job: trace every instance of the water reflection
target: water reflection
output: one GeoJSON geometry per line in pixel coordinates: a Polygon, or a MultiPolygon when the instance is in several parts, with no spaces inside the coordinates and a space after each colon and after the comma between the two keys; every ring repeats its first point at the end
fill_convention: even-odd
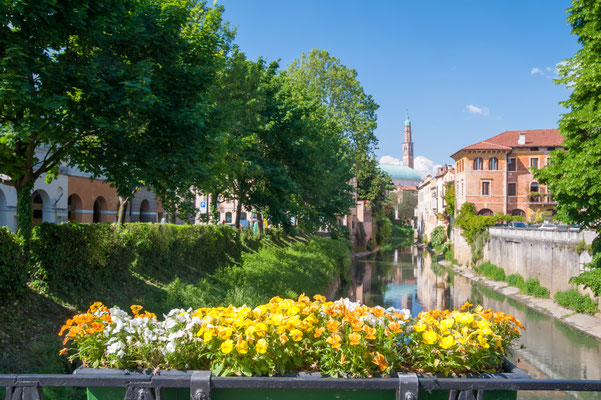
{"type": "MultiPolygon", "coordinates": [[[[353,282],[348,291],[348,296],[369,305],[379,305],[410,309],[414,316],[424,309],[449,309],[462,304],[466,301],[515,315],[529,329],[521,335],[520,343],[524,348],[517,351],[513,360],[533,378],[574,379],[584,379],[601,380],[601,342],[554,319],[526,307],[520,303],[483,286],[476,284],[433,261],[430,253],[423,252],[414,246],[399,248],[392,252],[378,254],[356,261],[353,276],[353,282]]],[[[555,397],[562,398],[601,399],[601,393],[547,393],[521,392],[519,398],[532,399],[555,397]]]]}

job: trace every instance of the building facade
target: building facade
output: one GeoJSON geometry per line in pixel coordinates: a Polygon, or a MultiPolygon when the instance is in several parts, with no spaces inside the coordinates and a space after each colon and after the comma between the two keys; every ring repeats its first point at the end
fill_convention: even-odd
{"type": "Polygon", "coordinates": [[[466,147],[458,151],[451,156],[455,161],[455,184],[456,204],[457,210],[466,202],[474,203],[478,215],[492,215],[499,213],[521,216],[531,219],[554,212],[555,203],[546,187],[535,180],[532,172],[532,168],[541,168],[548,164],[551,151],[561,148],[563,139],[557,129],[544,129],[542,130],[507,131],[481,142],[466,147]]]}
{"type": "Polygon", "coordinates": [[[418,236],[422,237],[425,235],[430,236],[436,226],[442,226],[447,227],[447,220],[444,216],[446,205],[445,197],[448,186],[454,184],[455,176],[455,169],[451,166],[443,166],[438,168],[436,175],[432,176],[428,175],[418,187],[418,201],[416,211],[416,228],[418,236]]]}

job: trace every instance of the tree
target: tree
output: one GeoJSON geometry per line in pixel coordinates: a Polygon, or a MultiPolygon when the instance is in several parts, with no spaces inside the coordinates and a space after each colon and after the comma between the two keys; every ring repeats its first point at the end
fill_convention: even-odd
{"type": "Polygon", "coordinates": [[[408,191],[404,191],[402,195],[402,199],[399,208],[399,217],[403,220],[409,220],[413,219],[415,211],[414,211],[417,204],[417,194],[413,192],[408,191]]]}
{"type": "MultiPolygon", "coordinates": [[[[551,165],[534,172],[540,183],[547,184],[553,197],[557,202],[558,217],[566,221],[578,223],[599,231],[601,227],[601,165],[600,161],[601,147],[601,115],[598,111],[601,107],[601,70],[599,66],[601,62],[601,31],[598,27],[601,19],[601,3],[585,0],[573,0],[569,12],[568,21],[572,28],[572,34],[576,35],[582,47],[574,56],[558,68],[560,77],[555,83],[563,84],[572,90],[569,99],[561,103],[568,110],[559,120],[559,128],[564,140],[563,145],[566,151],[560,149],[552,152],[551,165]]],[[[593,270],[581,275],[582,279],[576,279],[572,282],[588,285],[597,295],[601,295],[601,234],[593,242],[593,260],[589,265],[593,270]]]]}
{"type": "Polygon", "coordinates": [[[203,2],[192,0],[176,0],[166,3],[159,0],[102,0],[84,3],[73,0],[42,0],[34,2],[2,0],[0,6],[0,171],[9,176],[18,193],[18,228],[25,238],[29,237],[31,230],[31,193],[35,180],[45,173],[50,180],[63,162],[73,163],[96,176],[103,176],[114,183],[120,196],[128,197],[142,184],[158,189],[180,185],[184,171],[196,171],[212,157],[215,139],[203,128],[207,108],[203,96],[214,75],[215,59],[228,35],[221,22],[221,8],[208,9],[203,2]]]}
{"type": "Polygon", "coordinates": [[[103,36],[96,52],[92,55],[94,70],[86,71],[88,78],[105,82],[101,90],[86,85],[81,91],[80,112],[94,115],[94,128],[98,132],[93,139],[77,143],[77,151],[70,160],[96,176],[102,176],[115,185],[120,199],[119,222],[124,222],[126,201],[143,185],[155,190],[168,214],[174,218],[176,212],[194,215],[194,208],[188,207],[193,196],[190,187],[207,187],[223,155],[220,137],[210,123],[211,108],[209,96],[223,58],[220,54],[228,45],[232,34],[222,25],[222,7],[208,8],[203,1],[182,0],[166,3],[160,0],[141,2],[132,10],[112,35],[103,36]]]}
{"type": "MultiPolygon", "coordinates": [[[[74,0],[40,0],[35,2],[2,0],[0,4],[0,171],[8,176],[17,193],[17,224],[22,236],[29,238],[32,226],[31,193],[35,181],[45,173],[50,180],[60,164],[65,161],[76,144],[92,135],[89,125],[90,116],[77,115],[75,110],[81,94],[80,90],[86,77],[79,73],[80,68],[94,68],[81,56],[92,52],[99,38],[120,22],[127,10],[125,1],[102,0],[84,3],[74,0]],[[42,147],[47,150],[42,153],[37,150],[42,147]],[[107,14],[106,9],[115,11],[107,14]]],[[[97,81],[92,83],[98,88],[103,84],[97,81]]]]}
{"type": "Polygon", "coordinates": [[[306,92],[324,105],[331,121],[337,125],[349,142],[356,171],[358,190],[362,192],[369,192],[372,181],[368,179],[374,164],[370,160],[378,142],[374,132],[377,126],[377,121],[376,111],[379,107],[370,95],[366,94],[358,79],[356,71],[343,65],[339,59],[332,56],[325,50],[314,49],[307,54],[303,53],[299,59],[292,62],[287,71],[288,76],[299,86],[305,88],[306,92]]]}

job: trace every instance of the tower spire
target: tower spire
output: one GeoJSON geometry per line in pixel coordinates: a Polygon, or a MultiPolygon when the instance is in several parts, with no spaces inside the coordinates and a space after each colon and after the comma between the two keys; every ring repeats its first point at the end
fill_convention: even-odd
{"type": "Polygon", "coordinates": [[[411,127],[411,121],[410,121],[408,112],[407,110],[406,118],[404,126],[404,131],[403,154],[403,165],[414,169],[413,151],[413,147],[411,127]]]}

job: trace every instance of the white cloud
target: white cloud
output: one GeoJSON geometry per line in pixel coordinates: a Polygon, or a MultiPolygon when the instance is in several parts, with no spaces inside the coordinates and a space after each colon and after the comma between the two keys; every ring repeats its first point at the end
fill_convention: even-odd
{"type": "Polygon", "coordinates": [[[544,72],[539,68],[537,67],[533,67],[531,70],[530,74],[532,75],[539,74],[544,76],[544,72]]]}
{"type": "Polygon", "coordinates": [[[489,114],[489,108],[487,107],[480,107],[473,105],[467,105],[466,107],[467,111],[473,114],[483,115],[484,116],[488,116],[489,114]]]}
{"type": "Polygon", "coordinates": [[[414,170],[418,172],[422,178],[428,175],[434,176],[436,173],[438,168],[441,167],[441,164],[436,164],[431,160],[423,156],[417,156],[414,160],[414,170]]]}
{"type": "Polygon", "coordinates": [[[379,161],[379,163],[385,164],[402,165],[402,160],[391,156],[386,155],[382,157],[381,157],[379,161]]]}

